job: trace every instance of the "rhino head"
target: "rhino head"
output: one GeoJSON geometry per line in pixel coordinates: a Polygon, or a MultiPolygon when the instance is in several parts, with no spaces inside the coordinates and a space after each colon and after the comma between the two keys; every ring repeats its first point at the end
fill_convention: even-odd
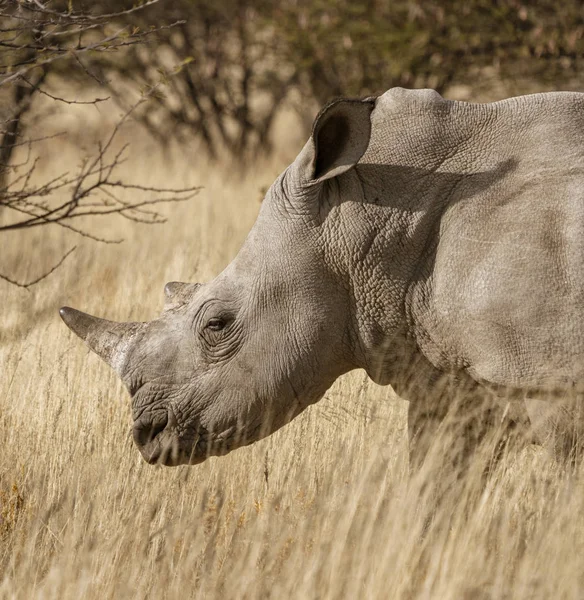
{"type": "Polygon", "coordinates": [[[343,240],[335,239],[335,226],[324,227],[333,197],[338,199],[338,177],[352,169],[368,148],[374,99],[336,101],[321,111],[314,123],[312,135],[297,158],[269,189],[256,222],[237,256],[217,278],[206,284],[168,283],[165,288],[166,304],[160,318],[148,323],[114,323],[65,307],[59,311],[67,326],[118,373],[131,395],[134,440],[147,462],[169,465],[197,464],[214,455],[222,455],[271,434],[321,398],[338,376],[360,365],[350,287],[335,256],[327,249],[343,246],[343,240]]]}

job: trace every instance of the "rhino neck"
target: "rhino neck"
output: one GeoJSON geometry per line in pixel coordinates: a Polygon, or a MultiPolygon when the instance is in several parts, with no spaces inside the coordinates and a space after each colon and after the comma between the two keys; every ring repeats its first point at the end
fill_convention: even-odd
{"type": "Polygon", "coordinates": [[[322,221],[325,261],[348,292],[350,348],[354,351],[354,367],[365,369],[375,383],[396,385],[396,379],[417,350],[409,320],[408,297],[413,283],[418,279],[429,275],[431,265],[425,258],[433,252],[432,245],[440,220],[436,207],[414,201],[415,194],[394,194],[396,179],[406,176],[402,170],[359,164],[355,169],[339,178],[329,189],[321,215],[322,221]]]}
{"type": "Polygon", "coordinates": [[[432,277],[442,219],[449,205],[455,177],[422,177],[414,168],[360,164],[338,182],[338,194],[331,193],[323,225],[326,230],[325,256],[330,269],[335,270],[345,289],[349,290],[351,345],[356,366],[364,369],[377,384],[398,386],[409,366],[420,363],[420,340],[425,334],[418,331],[415,316],[428,311],[430,299],[426,292],[432,277]]]}

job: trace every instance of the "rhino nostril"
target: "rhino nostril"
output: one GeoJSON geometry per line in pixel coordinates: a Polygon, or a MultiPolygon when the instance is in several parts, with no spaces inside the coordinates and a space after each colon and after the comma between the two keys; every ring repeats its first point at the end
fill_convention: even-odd
{"type": "Polygon", "coordinates": [[[168,424],[168,413],[165,411],[164,413],[160,413],[150,416],[144,416],[135,422],[133,429],[133,436],[135,443],[139,446],[144,446],[156,438],[161,433],[164,431],[168,424]]]}

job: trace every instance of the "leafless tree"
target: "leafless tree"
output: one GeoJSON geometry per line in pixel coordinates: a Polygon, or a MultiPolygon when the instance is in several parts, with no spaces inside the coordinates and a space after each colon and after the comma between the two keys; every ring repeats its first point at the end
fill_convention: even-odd
{"type": "MultiPolygon", "coordinates": [[[[157,94],[160,83],[144,91],[140,100],[130,107],[105,142],[98,145],[95,156],[85,159],[74,173],[64,172],[38,184],[35,149],[42,139],[28,136],[22,126],[36,96],[45,96],[57,103],[76,104],[98,104],[108,98],[96,97],[87,102],[64,98],[49,92],[45,85],[49,76],[76,73],[105,88],[105,84],[91,66],[96,56],[106,55],[111,56],[122,50],[149,43],[168,28],[182,26],[180,21],[143,30],[138,25],[132,25],[131,17],[154,6],[159,0],[149,0],[138,6],[116,11],[85,9],[73,10],[71,2],[43,0],[0,0],[0,93],[4,108],[0,117],[0,233],[17,230],[56,225],[100,242],[116,244],[119,240],[98,237],[76,225],[81,217],[116,215],[138,222],[155,224],[164,221],[163,215],[156,211],[156,204],[185,200],[197,193],[197,188],[183,189],[157,189],[121,180],[118,176],[118,168],[123,164],[128,149],[127,145],[115,151],[114,141],[123,123],[157,94]],[[150,193],[150,199],[130,202],[120,197],[121,190],[150,193]],[[25,157],[18,163],[14,162],[17,149],[25,150],[25,157]]],[[[75,248],[71,248],[55,265],[29,281],[21,281],[0,270],[0,279],[24,288],[34,285],[55,271],[75,248]]]]}
{"type": "Polygon", "coordinates": [[[170,139],[189,140],[198,135],[212,158],[224,152],[241,162],[271,148],[269,136],[275,118],[298,79],[299,70],[286,56],[287,41],[281,37],[272,20],[274,3],[267,0],[166,0],[151,11],[140,13],[138,18],[142,29],[146,29],[154,16],[175,21],[185,18],[184,22],[171,29],[161,31],[156,46],[133,46],[125,55],[123,60],[114,63],[98,59],[102,79],[108,82],[110,93],[125,107],[128,83],[134,87],[153,86],[162,74],[169,74],[168,89],[139,111],[139,117],[149,130],[163,142],[170,139]]]}

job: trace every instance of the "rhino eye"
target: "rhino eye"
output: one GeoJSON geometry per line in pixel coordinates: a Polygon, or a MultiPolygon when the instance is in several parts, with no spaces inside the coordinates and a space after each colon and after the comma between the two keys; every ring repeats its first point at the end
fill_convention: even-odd
{"type": "Polygon", "coordinates": [[[211,318],[208,322],[206,326],[206,329],[213,331],[220,331],[224,329],[226,325],[226,321],[224,319],[220,318],[211,318]]]}

